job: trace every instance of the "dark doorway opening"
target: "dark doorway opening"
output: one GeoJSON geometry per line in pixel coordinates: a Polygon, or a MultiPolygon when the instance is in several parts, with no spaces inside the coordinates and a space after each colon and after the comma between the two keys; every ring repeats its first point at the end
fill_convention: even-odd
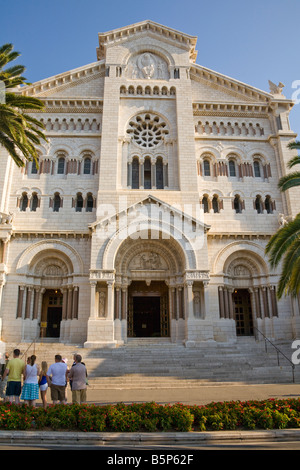
{"type": "Polygon", "coordinates": [[[41,329],[40,333],[41,337],[54,338],[59,338],[60,334],[60,326],[62,318],[62,312],[63,296],[60,290],[47,290],[44,294],[43,299],[41,321],[41,329]]]}
{"type": "Polygon", "coordinates": [[[160,305],[160,297],[140,296],[142,297],[133,297],[133,333],[135,337],[161,337],[160,305]]]}
{"type": "Polygon", "coordinates": [[[233,297],[234,312],[234,316],[236,324],[236,328],[237,336],[253,336],[253,321],[251,303],[250,292],[246,289],[237,289],[239,290],[234,290],[233,297]]]}

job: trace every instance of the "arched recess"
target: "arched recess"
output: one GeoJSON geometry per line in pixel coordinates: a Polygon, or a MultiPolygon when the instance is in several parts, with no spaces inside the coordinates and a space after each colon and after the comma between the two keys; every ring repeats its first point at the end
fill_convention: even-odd
{"type": "Polygon", "coordinates": [[[29,269],[34,263],[35,256],[39,258],[44,256],[48,254],[49,250],[54,251],[61,254],[60,256],[64,256],[68,259],[71,264],[73,274],[80,274],[84,272],[83,266],[83,262],[79,254],[75,249],[65,242],[59,241],[48,240],[44,240],[33,244],[28,247],[20,257],[16,267],[16,271],[20,274],[29,274],[29,269]]]}
{"type": "Polygon", "coordinates": [[[105,247],[103,254],[102,259],[98,259],[98,266],[105,270],[114,270],[116,265],[115,260],[119,249],[126,238],[131,239],[136,243],[138,239],[147,240],[148,244],[152,240],[161,239],[166,246],[172,246],[174,251],[184,260],[183,266],[184,264],[185,269],[197,269],[197,264],[195,251],[192,243],[180,230],[173,226],[173,233],[170,232],[170,225],[159,220],[151,220],[151,224],[146,218],[145,220],[138,218],[139,229],[138,233],[136,232],[137,226],[137,222],[134,222],[121,229],[116,231],[110,239],[105,247]]]}
{"type": "Polygon", "coordinates": [[[77,251],[66,243],[60,241],[46,240],[32,245],[24,251],[17,264],[16,271],[19,276],[17,307],[16,317],[23,320],[30,321],[27,331],[30,339],[38,337],[68,338],[68,332],[65,327],[67,320],[78,319],[79,311],[79,287],[76,283],[76,274],[83,274],[83,263],[77,251]]]}
{"type": "Polygon", "coordinates": [[[255,334],[254,326],[257,326],[257,322],[278,316],[278,312],[276,296],[276,285],[273,284],[270,275],[269,268],[264,258],[263,248],[252,242],[234,242],[226,247],[219,253],[214,261],[214,273],[224,276],[218,287],[219,307],[220,318],[226,318],[235,320],[237,335],[251,335],[255,334]]]}

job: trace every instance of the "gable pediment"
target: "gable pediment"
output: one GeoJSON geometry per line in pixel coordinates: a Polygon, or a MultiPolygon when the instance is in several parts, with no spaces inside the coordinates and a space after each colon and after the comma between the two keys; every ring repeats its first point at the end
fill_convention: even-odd
{"type": "Polygon", "coordinates": [[[102,218],[89,226],[93,232],[98,228],[102,229],[112,224],[118,225],[124,227],[124,219],[128,225],[145,221],[150,222],[160,220],[161,216],[164,224],[163,216],[162,214],[166,213],[165,221],[167,225],[181,227],[182,229],[184,222],[193,230],[200,229],[200,231],[205,233],[210,229],[209,225],[185,212],[149,194],[148,196],[141,200],[116,213],[107,215],[104,213],[102,218]]]}
{"type": "Polygon", "coordinates": [[[123,44],[134,39],[141,39],[145,37],[151,37],[159,40],[159,41],[174,45],[180,49],[189,51],[189,56],[191,61],[195,62],[197,55],[196,47],[197,37],[189,35],[149,20],[144,21],[103,33],[98,33],[99,42],[99,46],[97,49],[97,56],[98,60],[103,60],[106,56],[106,49],[111,46],[123,44]]]}
{"type": "MultiPolygon", "coordinates": [[[[32,96],[39,98],[56,96],[61,97],[84,97],[85,93],[84,89],[86,88],[90,98],[90,87],[85,87],[86,84],[96,80],[100,81],[105,76],[105,67],[103,62],[95,62],[39,81],[25,87],[20,90],[23,95],[32,96]]],[[[101,97],[102,93],[97,90],[97,96],[101,97]]]]}
{"type": "Polygon", "coordinates": [[[268,104],[273,98],[272,94],[256,88],[232,78],[199,65],[196,64],[191,67],[190,74],[192,82],[194,95],[194,100],[219,101],[224,101],[262,103],[268,104]]]}

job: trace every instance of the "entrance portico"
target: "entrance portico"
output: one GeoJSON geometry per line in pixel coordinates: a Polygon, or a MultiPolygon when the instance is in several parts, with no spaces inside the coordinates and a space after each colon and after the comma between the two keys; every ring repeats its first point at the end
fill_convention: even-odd
{"type": "MultiPolygon", "coordinates": [[[[207,304],[206,286],[209,280],[207,261],[203,255],[206,246],[205,227],[201,224],[201,231],[197,243],[202,235],[201,249],[196,250],[192,240],[182,233],[180,239],[175,228],[179,226],[174,219],[172,227],[153,219],[140,221],[139,230],[133,234],[132,227],[126,226],[126,232],[134,235],[124,238],[118,229],[105,243],[101,238],[105,233],[102,228],[107,225],[107,221],[95,225],[93,234],[95,245],[101,240],[101,246],[105,245],[106,249],[95,258],[100,269],[95,268],[90,271],[91,293],[91,312],[88,324],[88,335],[86,345],[90,347],[113,346],[126,343],[128,338],[137,337],[168,337],[173,342],[189,341],[195,330],[194,323],[198,323],[205,319],[207,304]]],[[[118,223],[122,225],[119,216],[118,223]]],[[[149,200],[145,204],[152,204],[149,200]]],[[[198,222],[192,220],[193,225],[198,222]]]]}

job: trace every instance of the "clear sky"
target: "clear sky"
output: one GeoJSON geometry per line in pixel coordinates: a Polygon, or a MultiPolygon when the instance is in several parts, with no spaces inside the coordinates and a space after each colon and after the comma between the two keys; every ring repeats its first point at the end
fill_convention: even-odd
{"type": "Polygon", "coordinates": [[[0,44],[11,42],[22,55],[18,62],[26,66],[26,77],[31,83],[96,61],[97,34],[148,19],[178,30],[198,37],[197,48],[198,52],[197,63],[211,69],[263,90],[269,91],[268,79],[277,84],[281,81],[286,85],[283,92],[286,97],[299,100],[292,110],[290,117],[292,129],[300,135],[300,67],[299,63],[300,35],[300,0],[150,0],[31,0],[0,0],[0,44]]]}

